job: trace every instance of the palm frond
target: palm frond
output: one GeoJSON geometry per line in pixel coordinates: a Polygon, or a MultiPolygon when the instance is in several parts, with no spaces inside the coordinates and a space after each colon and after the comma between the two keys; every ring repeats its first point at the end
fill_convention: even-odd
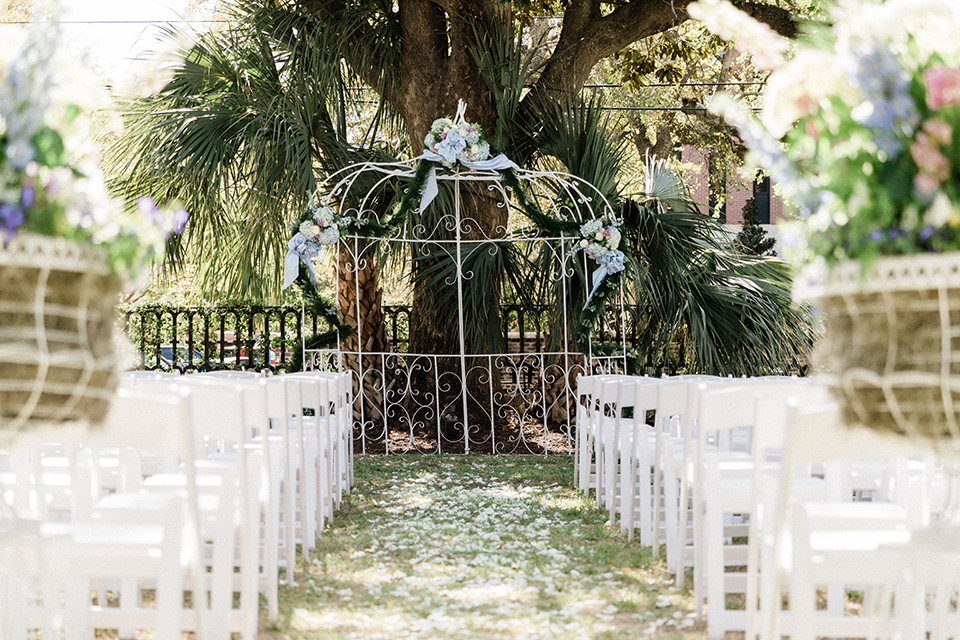
{"type": "Polygon", "coordinates": [[[615,201],[618,196],[617,177],[624,165],[626,154],[626,141],[616,134],[616,124],[610,113],[604,110],[602,95],[598,92],[588,99],[569,99],[555,102],[542,113],[543,125],[538,135],[538,155],[545,168],[560,165],[569,173],[592,185],[608,200],[615,201]]]}
{"type": "MultiPolygon", "coordinates": [[[[112,188],[131,203],[144,194],[159,200],[178,198],[192,214],[181,249],[173,254],[175,260],[196,259],[201,268],[200,279],[204,290],[242,299],[272,298],[278,293],[288,227],[296,219],[316,185],[316,168],[330,172],[370,153],[369,144],[390,114],[382,104],[359,146],[348,141],[348,124],[363,101],[345,88],[355,79],[343,65],[335,47],[341,44],[365,48],[366,57],[388,62],[393,18],[389,9],[379,28],[364,29],[365,41],[332,33],[324,21],[298,7],[273,8],[254,2],[232,3],[230,27],[200,34],[169,82],[157,95],[123,105],[126,132],[108,152],[112,188]]],[[[169,29],[166,38],[178,37],[169,29]]]]}
{"type": "Polygon", "coordinates": [[[643,311],[645,323],[638,334],[637,348],[654,367],[680,335],[685,336],[692,357],[691,370],[722,375],[753,375],[780,370],[806,350],[812,341],[813,331],[809,315],[792,303],[790,294],[791,274],[788,266],[777,260],[746,257],[734,251],[718,221],[697,212],[686,199],[646,198],[641,201],[626,201],[623,211],[623,228],[627,242],[638,263],[637,271],[628,271],[633,296],[643,311]],[[664,207],[664,202],[671,202],[671,208],[664,207]]]}
{"type": "Polygon", "coordinates": [[[689,208],[688,201],[688,189],[676,172],[665,159],[659,158],[648,153],[645,159],[645,200],[660,203],[665,208],[670,208],[676,210],[683,210],[689,208]]]}
{"type": "Polygon", "coordinates": [[[515,32],[513,25],[503,20],[499,13],[483,22],[472,21],[462,27],[467,35],[466,42],[471,53],[492,96],[498,116],[496,126],[489,139],[492,145],[522,166],[528,165],[537,147],[536,135],[539,129],[539,122],[529,122],[526,114],[520,109],[520,100],[526,88],[546,62],[546,56],[542,55],[543,42],[533,42],[529,48],[524,47],[522,33],[515,32]]]}

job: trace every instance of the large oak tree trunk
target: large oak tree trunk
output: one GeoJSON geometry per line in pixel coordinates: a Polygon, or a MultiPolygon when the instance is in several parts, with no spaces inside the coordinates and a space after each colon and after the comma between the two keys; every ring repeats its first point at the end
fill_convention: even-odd
{"type": "MultiPolygon", "coordinates": [[[[364,57],[346,49],[342,53],[355,70],[401,115],[407,125],[413,152],[417,154],[434,119],[455,114],[459,99],[467,102],[466,120],[478,123],[488,132],[495,125],[497,116],[492,97],[466,44],[470,22],[481,25],[497,15],[509,19],[511,4],[500,0],[397,0],[396,13],[402,35],[400,63],[388,86],[375,69],[363,67],[364,57]]],[[[687,20],[686,7],[693,0],[629,0],[604,7],[598,0],[569,0],[565,5],[561,35],[540,76],[521,104],[528,117],[550,97],[578,94],[596,63],[634,42],[675,26],[687,20]]],[[[414,293],[410,351],[416,353],[449,354],[459,351],[458,324],[449,322],[450,310],[438,302],[438,291],[419,287],[414,293]]],[[[506,213],[481,199],[464,198],[464,215],[477,223],[473,238],[496,228],[506,213]]],[[[796,29],[787,10],[747,0],[740,6],[787,36],[796,29]]],[[[487,317],[464,317],[465,322],[498,327],[500,287],[485,283],[494,299],[487,317]]],[[[301,1],[321,12],[334,10],[338,3],[301,1]]]]}

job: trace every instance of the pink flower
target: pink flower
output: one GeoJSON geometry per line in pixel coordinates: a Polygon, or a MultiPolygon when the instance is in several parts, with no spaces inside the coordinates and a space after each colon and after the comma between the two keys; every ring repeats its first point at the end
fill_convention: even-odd
{"type": "Polygon", "coordinates": [[[952,67],[940,67],[924,70],[923,77],[927,95],[927,104],[929,108],[935,110],[944,106],[960,104],[960,68],[952,67]]]}
{"type": "Polygon", "coordinates": [[[924,176],[923,180],[918,182],[917,186],[922,193],[928,191],[930,180],[938,184],[946,180],[949,175],[949,162],[938,149],[935,141],[930,135],[921,131],[916,136],[916,141],[911,145],[910,150],[911,155],[920,170],[918,177],[924,176]]]}
{"type": "Polygon", "coordinates": [[[914,183],[917,193],[921,198],[928,199],[932,197],[936,193],[939,188],[939,182],[929,175],[921,173],[915,176],[914,183]]]}
{"type": "Polygon", "coordinates": [[[952,127],[941,119],[934,118],[924,122],[922,129],[941,145],[945,146],[950,144],[952,137],[952,127]]]}

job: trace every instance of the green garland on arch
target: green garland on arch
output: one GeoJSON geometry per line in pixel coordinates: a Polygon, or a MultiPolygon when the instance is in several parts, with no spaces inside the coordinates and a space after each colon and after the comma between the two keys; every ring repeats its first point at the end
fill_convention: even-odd
{"type": "Polygon", "coordinates": [[[322,317],[327,321],[331,328],[324,332],[313,336],[302,343],[296,343],[293,348],[291,357],[286,369],[289,374],[301,370],[304,352],[304,348],[308,350],[330,348],[337,345],[339,339],[345,339],[351,337],[357,331],[353,326],[341,320],[336,303],[321,296],[307,274],[301,269],[295,282],[302,294],[305,308],[313,312],[316,317],[322,317]]]}
{"type": "MultiPolygon", "coordinates": [[[[400,201],[382,221],[343,216],[337,219],[340,232],[363,237],[381,238],[390,236],[406,223],[410,215],[419,204],[421,194],[431,169],[438,164],[421,158],[418,163],[400,201]]],[[[517,204],[526,217],[534,224],[540,237],[566,237],[575,242],[580,238],[580,221],[557,219],[544,213],[537,201],[524,190],[513,168],[499,171],[503,185],[513,192],[517,204]]],[[[604,313],[609,299],[619,291],[623,271],[607,275],[597,287],[589,303],[580,311],[574,335],[575,341],[584,351],[589,342],[590,335],[604,313]]],[[[331,321],[332,329],[313,338],[306,348],[324,348],[336,343],[337,332],[343,337],[352,335],[353,327],[340,321],[335,305],[329,304],[321,313],[331,321]]],[[[307,276],[301,271],[296,281],[306,299],[322,300],[307,276]]],[[[294,233],[302,222],[313,219],[314,209],[306,207],[294,226],[294,233]]],[[[633,264],[632,256],[626,255],[625,259],[628,266],[633,264]]]]}
{"type": "MultiPolygon", "coordinates": [[[[564,236],[574,240],[580,236],[581,222],[552,218],[544,213],[534,198],[530,197],[522,187],[513,170],[506,170],[501,173],[504,184],[513,191],[519,206],[526,216],[533,222],[541,236],[564,236]]],[[[606,276],[593,293],[589,303],[580,311],[574,335],[574,340],[585,352],[591,333],[598,323],[605,310],[610,297],[618,293],[623,272],[621,271],[606,276]]],[[[624,258],[628,265],[633,265],[633,258],[627,254],[624,258]]]]}

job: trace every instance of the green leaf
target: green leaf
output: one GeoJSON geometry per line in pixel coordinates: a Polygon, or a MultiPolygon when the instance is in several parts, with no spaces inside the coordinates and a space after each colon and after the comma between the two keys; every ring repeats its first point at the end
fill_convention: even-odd
{"type": "Polygon", "coordinates": [[[34,135],[31,140],[37,152],[36,161],[43,166],[54,167],[65,166],[66,162],[66,154],[64,142],[60,135],[55,131],[47,127],[41,127],[34,135]]]}
{"type": "Polygon", "coordinates": [[[80,116],[81,112],[80,108],[76,105],[66,105],[64,108],[63,120],[66,122],[71,122],[75,120],[80,116]]]}

